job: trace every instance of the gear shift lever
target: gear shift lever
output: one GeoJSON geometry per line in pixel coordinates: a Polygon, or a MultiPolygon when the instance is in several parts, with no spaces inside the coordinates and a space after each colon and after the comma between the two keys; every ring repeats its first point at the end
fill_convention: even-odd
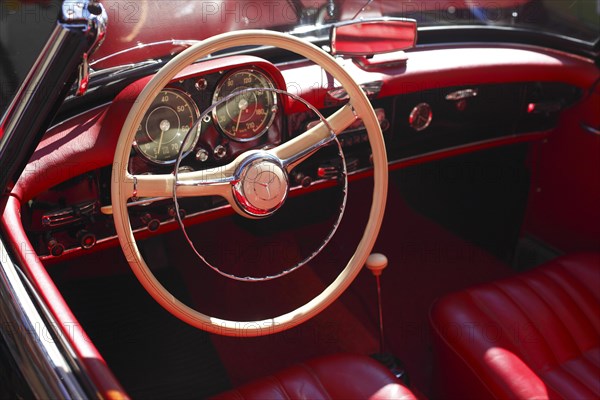
{"type": "Polygon", "coordinates": [[[385,255],[378,253],[374,253],[368,256],[365,266],[371,271],[376,280],[377,288],[377,295],[379,327],[379,352],[370,356],[375,359],[387,367],[398,379],[402,380],[407,387],[409,386],[409,378],[400,361],[392,354],[385,351],[384,326],[382,308],[381,283],[380,279],[383,271],[388,266],[388,260],[385,255]]]}
{"type": "Polygon", "coordinates": [[[377,289],[377,298],[379,318],[379,335],[380,333],[379,342],[379,353],[383,354],[385,350],[384,334],[384,330],[382,308],[381,285],[380,281],[380,277],[383,271],[388,265],[388,260],[386,256],[382,254],[378,253],[373,253],[367,258],[366,263],[366,267],[369,269],[376,279],[377,289]]]}

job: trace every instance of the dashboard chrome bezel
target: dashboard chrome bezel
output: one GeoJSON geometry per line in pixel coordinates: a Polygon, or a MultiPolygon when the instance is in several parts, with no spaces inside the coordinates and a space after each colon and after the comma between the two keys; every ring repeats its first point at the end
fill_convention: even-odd
{"type": "MultiPolygon", "coordinates": [[[[201,132],[201,127],[197,123],[201,114],[197,104],[189,92],[177,87],[165,86],[159,94],[165,91],[175,92],[184,97],[188,103],[192,106],[192,111],[195,116],[195,120],[192,125],[192,127],[196,125],[196,131],[195,136],[190,148],[188,151],[184,152],[183,157],[184,158],[188,155],[193,152],[199,140],[201,132]]],[[[133,140],[132,146],[136,153],[146,161],[154,165],[166,166],[167,165],[174,165],[177,160],[177,155],[171,160],[164,161],[151,158],[141,150],[136,140],[133,140]]],[[[144,116],[143,120],[147,117],[151,110],[149,109],[147,113],[144,116]]],[[[185,139],[187,132],[183,136],[185,139]]]]}
{"type": "Polygon", "coordinates": [[[212,104],[214,104],[220,100],[218,98],[225,82],[232,76],[244,72],[262,76],[270,85],[270,87],[266,88],[272,97],[272,103],[268,111],[271,114],[265,118],[265,126],[257,133],[251,137],[247,138],[239,138],[231,135],[222,127],[217,114],[217,107],[215,107],[211,113],[211,115],[214,125],[220,133],[230,140],[241,143],[250,142],[258,139],[264,135],[271,127],[279,110],[278,99],[278,95],[270,89],[278,89],[278,87],[272,76],[265,71],[259,68],[252,66],[247,67],[243,67],[230,70],[220,79],[215,88],[212,98],[212,104]]]}

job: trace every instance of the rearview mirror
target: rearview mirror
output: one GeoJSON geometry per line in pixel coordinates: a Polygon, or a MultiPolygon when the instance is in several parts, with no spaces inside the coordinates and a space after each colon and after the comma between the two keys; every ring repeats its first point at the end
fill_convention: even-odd
{"type": "Polygon", "coordinates": [[[331,33],[331,55],[368,56],[405,50],[415,46],[417,37],[416,20],[401,18],[387,18],[385,19],[361,20],[354,21],[333,26],[331,33]]]}

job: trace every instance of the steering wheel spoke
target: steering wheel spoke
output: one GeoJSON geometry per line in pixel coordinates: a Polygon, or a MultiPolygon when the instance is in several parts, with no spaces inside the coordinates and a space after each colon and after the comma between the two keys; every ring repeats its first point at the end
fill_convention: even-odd
{"type": "Polygon", "coordinates": [[[128,175],[126,178],[126,185],[125,192],[131,194],[131,197],[173,197],[173,188],[176,187],[177,193],[177,197],[181,198],[186,197],[219,196],[229,198],[232,184],[235,184],[236,180],[233,174],[233,169],[231,165],[199,171],[187,172],[182,172],[177,174],[177,181],[174,174],[140,175],[128,175]]]}
{"type": "Polygon", "coordinates": [[[322,147],[332,141],[334,137],[342,132],[358,118],[356,112],[350,103],[348,103],[329,117],[312,128],[292,139],[269,151],[272,154],[281,160],[283,166],[289,172],[297,165],[309,157],[322,147]]]}

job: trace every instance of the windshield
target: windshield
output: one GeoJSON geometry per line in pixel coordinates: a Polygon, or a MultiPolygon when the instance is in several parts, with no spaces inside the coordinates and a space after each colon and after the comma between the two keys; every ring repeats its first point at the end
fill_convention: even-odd
{"type": "MultiPolygon", "coordinates": [[[[143,1],[101,0],[108,14],[108,27],[105,41],[91,58],[91,66],[94,71],[155,59],[168,58],[197,41],[220,33],[243,29],[270,29],[308,36],[327,31],[322,29],[331,23],[353,19],[386,16],[415,18],[422,29],[480,26],[514,29],[546,34],[590,47],[597,41],[600,34],[600,0],[336,0],[149,0],[143,1]]],[[[22,1],[0,1],[0,116],[4,112],[54,25],[59,11],[59,1],[39,0],[22,1]]],[[[479,38],[474,34],[473,42],[479,38]]]]}

